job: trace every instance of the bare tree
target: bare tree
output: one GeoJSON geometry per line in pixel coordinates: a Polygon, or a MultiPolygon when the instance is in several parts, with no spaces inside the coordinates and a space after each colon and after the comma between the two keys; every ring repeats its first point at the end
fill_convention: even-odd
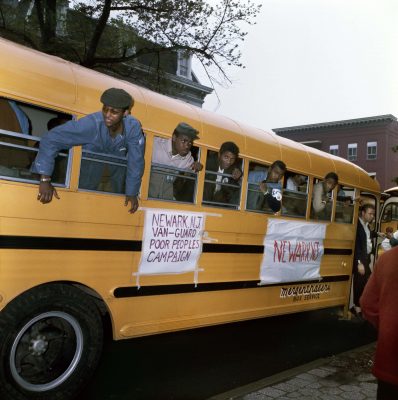
{"type": "Polygon", "coordinates": [[[261,5],[255,5],[252,1],[222,0],[212,6],[205,1],[151,0],[129,0],[125,1],[109,0],[98,1],[93,2],[75,3],[75,8],[87,15],[96,19],[96,24],[82,62],[85,66],[93,68],[100,64],[111,64],[129,61],[137,58],[145,54],[166,53],[172,51],[183,51],[196,56],[205,67],[214,67],[228,80],[225,65],[240,67],[244,66],[240,63],[241,55],[239,46],[248,33],[241,28],[245,24],[253,24],[260,10],[261,5]],[[122,47],[107,56],[99,56],[98,47],[107,25],[118,26],[124,25],[131,27],[139,38],[147,39],[145,43],[135,49],[133,53],[128,54],[131,44],[127,40],[122,47]]]}
{"type": "MultiPolygon", "coordinates": [[[[88,24],[76,22],[76,26],[68,32],[67,37],[56,37],[56,8],[58,0],[31,0],[40,36],[37,40],[32,39],[38,48],[67,58],[71,58],[89,68],[99,68],[103,67],[114,68],[118,65],[150,54],[158,55],[177,51],[196,56],[209,73],[209,67],[213,67],[229,82],[226,66],[242,67],[240,46],[248,32],[243,30],[244,25],[253,25],[262,5],[256,5],[250,0],[219,0],[214,6],[203,0],[194,1],[186,0],[129,0],[71,1],[70,6],[74,13],[83,16],[88,24]],[[116,34],[117,29],[124,32],[130,32],[121,39],[120,34],[116,34]],[[70,49],[69,55],[64,54],[70,49]]],[[[209,76],[212,81],[216,78],[209,76]]],[[[32,27],[32,36],[35,31],[32,27]]]]}

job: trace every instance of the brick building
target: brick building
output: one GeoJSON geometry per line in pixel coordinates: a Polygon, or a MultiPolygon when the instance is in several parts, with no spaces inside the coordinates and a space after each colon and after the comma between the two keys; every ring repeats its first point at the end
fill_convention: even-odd
{"type": "Polygon", "coordinates": [[[394,180],[398,177],[398,151],[398,125],[397,118],[390,114],[371,117],[337,121],[273,129],[276,134],[341,157],[346,159],[358,165],[379,181],[382,190],[396,185],[398,181],[394,180]]]}

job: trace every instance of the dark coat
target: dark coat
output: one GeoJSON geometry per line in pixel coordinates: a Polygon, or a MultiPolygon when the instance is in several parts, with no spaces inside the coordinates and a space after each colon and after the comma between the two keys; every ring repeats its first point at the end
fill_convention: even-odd
{"type": "Polygon", "coordinates": [[[358,219],[357,228],[355,245],[354,258],[354,265],[358,264],[358,260],[360,260],[364,266],[369,265],[369,263],[367,251],[367,240],[366,233],[361,222],[358,219]]]}
{"type": "MultiPolygon", "coordinates": [[[[353,300],[355,305],[359,307],[359,300],[361,296],[365,286],[371,274],[370,265],[370,256],[367,252],[367,240],[366,233],[361,223],[358,219],[357,228],[354,256],[353,265],[353,300]],[[358,261],[359,259],[365,268],[365,274],[363,275],[359,274],[358,269],[358,261]]],[[[372,238],[378,235],[371,231],[371,238],[372,238]]]]}
{"type": "Polygon", "coordinates": [[[398,248],[394,248],[381,255],[376,264],[372,275],[363,293],[361,300],[361,309],[364,317],[378,329],[378,337],[373,373],[377,378],[391,384],[398,385],[398,315],[396,307],[398,303],[398,248]]]}

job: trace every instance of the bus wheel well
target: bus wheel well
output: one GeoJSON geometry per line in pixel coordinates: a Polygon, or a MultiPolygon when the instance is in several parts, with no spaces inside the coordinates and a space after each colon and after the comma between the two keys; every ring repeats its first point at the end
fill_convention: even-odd
{"type": "Polygon", "coordinates": [[[9,307],[9,304],[16,300],[20,296],[25,293],[34,290],[40,290],[45,287],[56,285],[72,286],[80,290],[84,296],[88,296],[97,308],[102,320],[104,339],[106,343],[113,338],[113,330],[112,321],[109,310],[105,302],[100,294],[90,287],[75,281],[51,281],[41,285],[35,286],[20,294],[9,303],[5,308],[9,307]]]}

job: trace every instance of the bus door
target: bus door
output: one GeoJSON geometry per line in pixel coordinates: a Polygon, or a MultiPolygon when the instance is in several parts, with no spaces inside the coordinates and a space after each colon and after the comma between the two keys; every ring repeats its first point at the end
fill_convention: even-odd
{"type": "MultiPolygon", "coordinates": [[[[379,241],[377,251],[377,255],[381,254],[389,248],[388,244],[392,231],[392,236],[396,232],[398,232],[398,198],[396,195],[392,195],[385,200],[381,207],[381,211],[379,215],[377,227],[378,231],[386,234],[388,240],[384,240],[379,241]]],[[[396,234],[397,238],[398,238],[398,233],[396,234]]]]}

